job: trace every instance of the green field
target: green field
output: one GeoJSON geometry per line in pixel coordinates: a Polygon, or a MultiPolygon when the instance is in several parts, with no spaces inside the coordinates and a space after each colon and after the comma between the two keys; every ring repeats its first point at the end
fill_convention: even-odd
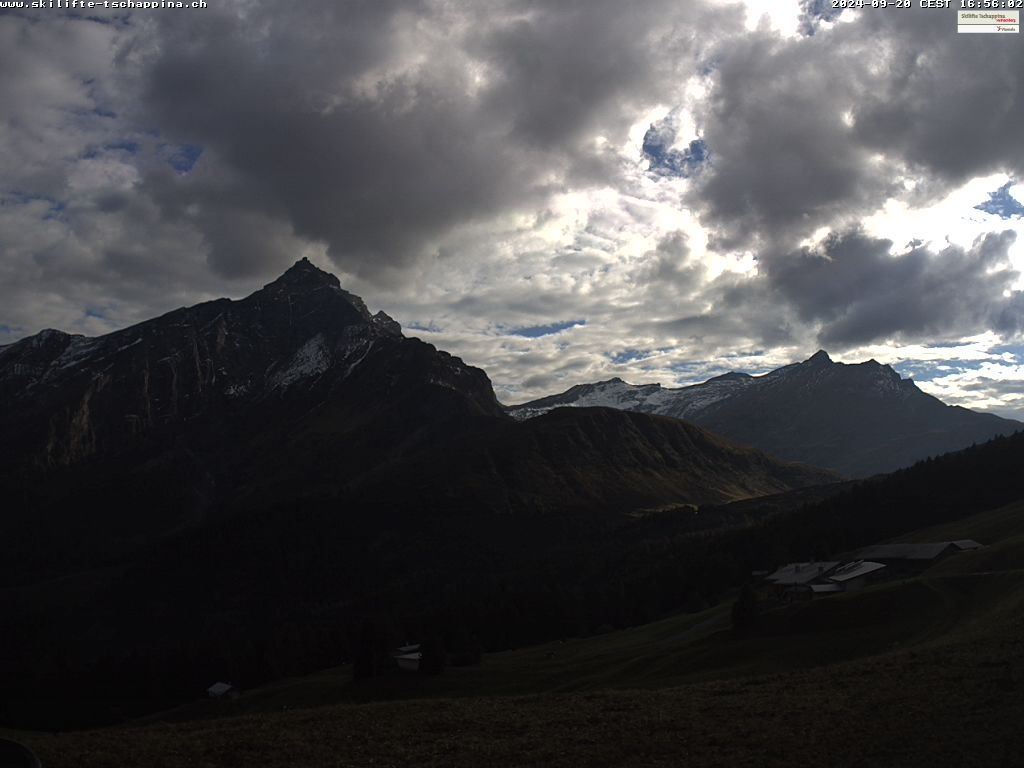
{"type": "Polygon", "coordinates": [[[881,584],[865,591],[766,611],[755,635],[741,638],[730,631],[728,605],[627,630],[486,656],[480,667],[450,668],[440,677],[392,676],[353,686],[345,666],[254,690],[231,702],[200,702],[130,726],[67,734],[14,734],[38,752],[46,766],[90,766],[581,765],[789,765],[798,761],[834,766],[943,765],[1024,765],[1024,502],[904,537],[908,542],[974,537],[988,548],[948,558],[917,578],[881,584]]]}

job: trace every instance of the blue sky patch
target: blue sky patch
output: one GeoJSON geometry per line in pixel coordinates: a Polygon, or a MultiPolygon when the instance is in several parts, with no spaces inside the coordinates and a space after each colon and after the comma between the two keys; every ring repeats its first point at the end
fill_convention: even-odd
{"type": "Polygon", "coordinates": [[[12,202],[18,205],[26,205],[34,200],[43,199],[38,196],[28,194],[15,190],[11,192],[3,202],[12,202]]]}
{"type": "Polygon", "coordinates": [[[506,334],[528,338],[538,338],[556,334],[571,328],[578,326],[586,326],[586,320],[574,320],[565,322],[555,323],[548,325],[533,326],[510,329],[506,330],[506,334]]]}
{"type": "Polygon", "coordinates": [[[124,151],[133,155],[137,154],[140,150],[140,146],[138,143],[130,141],[126,141],[122,142],[118,142],[105,145],[103,149],[110,151],[124,151]]]}
{"type": "Polygon", "coordinates": [[[628,349],[610,356],[610,361],[617,365],[622,365],[644,359],[650,356],[650,350],[628,349]]]}
{"type": "Polygon", "coordinates": [[[950,363],[939,361],[918,362],[914,361],[903,361],[892,365],[893,369],[903,378],[911,378],[917,381],[929,381],[947,375],[954,371],[938,369],[938,366],[947,365],[951,368],[960,369],[970,366],[961,361],[950,363]]]}
{"type": "Polygon", "coordinates": [[[644,137],[642,149],[650,164],[650,170],[661,175],[687,178],[695,174],[708,159],[709,155],[707,144],[701,139],[696,139],[690,142],[687,148],[680,150],[672,147],[676,138],[675,130],[666,122],[659,125],[651,125],[644,137]]]}
{"type": "Polygon", "coordinates": [[[58,220],[66,209],[66,204],[60,201],[50,200],[50,208],[46,215],[42,218],[45,220],[58,220]]]}
{"type": "Polygon", "coordinates": [[[43,220],[47,220],[59,218],[66,208],[66,203],[57,199],[46,196],[27,194],[15,191],[10,194],[6,200],[0,199],[0,206],[10,201],[17,205],[27,205],[36,201],[46,202],[49,206],[47,213],[43,216],[43,220]]]}
{"type": "Polygon", "coordinates": [[[168,145],[161,145],[161,153],[169,164],[181,175],[186,175],[191,171],[203,153],[203,148],[195,145],[168,145]]]}
{"type": "Polygon", "coordinates": [[[990,193],[989,200],[976,206],[975,209],[999,216],[1004,219],[1012,219],[1024,216],[1024,206],[1010,194],[1009,190],[1015,183],[1012,179],[994,192],[990,193]]]}
{"type": "Polygon", "coordinates": [[[800,31],[807,36],[813,36],[817,30],[818,23],[822,21],[832,22],[839,17],[843,9],[834,6],[832,0],[801,0],[800,31]]]}
{"type": "Polygon", "coordinates": [[[1010,353],[1018,363],[1024,360],[1024,345],[1018,344],[1010,344],[997,347],[994,351],[998,354],[1010,353]]]}
{"type": "Polygon", "coordinates": [[[706,364],[702,362],[675,362],[668,367],[673,373],[680,374],[682,378],[699,380],[702,381],[719,374],[715,373],[709,374],[706,364]]]}
{"type": "Polygon", "coordinates": [[[141,149],[139,143],[128,141],[116,142],[106,144],[99,148],[93,147],[85,151],[82,155],[83,159],[93,159],[98,157],[105,152],[125,152],[131,155],[137,155],[141,149]]]}
{"type": "Polygon", "coordinates": [[[833,21],[840,16],[843,8],[835,6],[831,0],[803,0],[802,4],[802,9],[804,14],[812,18],[827,21],[833,21]]]}
{"type": "Polygon", "coordinates": [[[1011,345],[994,346],[990,351],[994,359],[980,360],[964,360],[953,357],[947,360],[923,361],[902,361],[891,366],[904,378],[912,378],[916,381],[926,382],[955,373],[967,371],[977,371],[982,369],[986,363],[1009,365],[1019,364],[1024,358],[1024,345],[1011,345]],[[1009,353],[1012,357],[1012,361],[1000,360],[996,356],[1009,353]]]}

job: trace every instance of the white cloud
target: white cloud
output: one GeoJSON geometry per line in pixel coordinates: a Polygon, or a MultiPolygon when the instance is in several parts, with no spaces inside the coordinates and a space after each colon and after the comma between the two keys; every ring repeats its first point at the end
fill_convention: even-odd
{"type": "Polygon", "coordinates": [[[799,0],[728,0],[716,0],[720,5],[736,9],[736,13],[743,15],[745,28],[750,31],[766,28],[787,37],[797,37],[800,33],[801,10],[799,0]]]}
{"type": "Polygon", "coordinates": [[[919,384],[920,388],[948,403],[979,410],[987,410],[1011,418],[1024,419],[1024,364],[988,360],[975,367],[950,367],[951,372],[919,384]]]}
{"type": "MultiPolygon", "coordinates": [[[[842,13],[843,24],[821,23],[813,37],[800,36],[801,3],[760,0],[682,4],[660,0],[636,8],[613,2],[495,0],[485,16],[452,3],[390,0],[363,6],[315,0],[302,15],[256,0],[220,6],[202,17],[168,13],[111,25],[57,17],[30,23],[13,16],[0,17],[0,195],[0,318],[0,343],[47,326],[96,333],[216,295],[243,295],[304,254],[340,275],[345,285],[428,340],[488,370],[503,400],[523,400],[601,377],[680,385],[733,369],[757,373],[806,357],[817,347],[826,321],[770,281],[780,259],[859,226],[867,237],[891,239],[897,256],[913,241],[927,241],[936,255],[952,243],[968,253],[981,235],[1011,229],[1020,236],[995,268],[1024,272],[1024,225],[973,209],[1014,174],[1012,144],[1002,169],[985,152],[950,153],[932,114],[951,95],[991,131],[1013,136],[1014,116],[986,109],[1003,84],[1020,81],[1019,55],[1005,52],[993,59],[982,97],[940,76],[959,61],[961,41],[928,38],[934,13],[842,13]],[[708,142],[710,163],[691,179],[651,173],[641,146],[650,125],[668,119],[674,124],[677,151],[699,136],[708,142]],[[203,160],[185,177],[169,169],[162,144],[202,146],[203,160]],[[534,340],[510,335],[506,329],[580,320],[587,324],[534,340]]],[[[989,303],[1006,310],[997,329],[990,313],[950,315],[940,334],[881,326],[876,337],[830,350],[836,358],[951,368],[926,384],[953,400],[1017,407],[1013,391],[983,385],[977,364],[1019,365],[1005,357],[1023,278],[989,303]]],[[[936,257],[914,285],[941,293],[942,259],[936,257]]],[[[949,250],[944,258],[970,277],[970,258],[949,250]]],[[[836,297],[850,301],[856,286],[837,284],[836,297]]]]}

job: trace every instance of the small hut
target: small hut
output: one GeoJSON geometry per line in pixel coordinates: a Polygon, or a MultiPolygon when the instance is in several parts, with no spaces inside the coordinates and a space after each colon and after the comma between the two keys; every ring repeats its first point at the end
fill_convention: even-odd
{"type": "Polygon", "coordinates": [[[417,672],[423,655],[420,649],[420,644],[409,644],[397,648],[395,652],[392,656],[400,670],[407,672],[417,672]]]}
{"type": "Polygon", "coordinates": [[[236,698],[240,695],[240,691],[231,684],[223,682],[218,682],[207,688],[207,693],[209,698],[217,700],[226,699],[232,699],[236,698]]]}

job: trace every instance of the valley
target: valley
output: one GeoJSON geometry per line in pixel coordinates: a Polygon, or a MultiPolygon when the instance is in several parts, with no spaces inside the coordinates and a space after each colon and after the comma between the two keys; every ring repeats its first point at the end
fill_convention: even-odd
{"type": "MultiPolygon", "coordinates": [[[[869,430],[884,422],[903,436],[877,446],[891,464],[909,461],[896,442],[920,443],[912,432],[938,413],[937,433],[963,447],[866,480],[773,456],[652,408],[563,397],[522,419],[499,405],[485,373],[404,333],[386,314],[373,315],[329,273],[303,260],[245,300],[203,303],[94,340],[46,332],[0,349],[0,384],[7,389],[0,493],[10,502],[0,568],[0,627],[7,643],[0,722],[52,765],[177,764],[288,764],[298,753],[310,765],[406,762],[513,765],[526,763],[669,764],[674,749],[737,765],[752,764],[755,735],[787,755],[837,749],[856,766],[850,745],[857,728],[876,729],[880,753],[907,765],[973,742],[948,721],[994,708],[997,730],[1021,704],[1015,648],[1021,606],[1024,432],[973,444],[977,425],[1012,432],[1012,426],[934,402],[876,363],[844,368],[821,354],[755,381],[726,376],[726,389],[762,393],[752,402],[704,397],[702,407],[754,408],[767,430],[803,441],[807,430],[851,446],[837,422],[793,419],[797,401],[807,414],[845,413],[846,424],[869,430]],[[783,605],[761,596],[756,625],[737,625],[731,608],[743,588],[783,563],[856,559],[856,551],[879,542],[936,540],[975,538],[987,546],[858,591],[783,605]],[[909,695],[942,731],[933,744],[904,749],[919,737],[871,714],[909,706],[909,695]],[[392,649],[410,643],[432,650],[436,675],[397,672],[392,649]],[[205,702],[203,691],[229,681],[240,697],[205,702]],[[956,685],[972,671],[961,706],[941,698],[956,685]],[[626,736],[645,732],[642,750],[626,736]]],[[[1014,742],[985,743],[985,761],[1014,742]]]]}
{"type": "Polygon", "coordinates": [[[834,765],[1011,765],[1024,747],[1024,736],[1016,726],[1024,712],[1024,664],[1020,646],[1024,623],[1024,508],[1018,503],[936,528],[913,532],[902,539],[928,541],[943,535],[986,540],[986,549],[954,557],[913,579],[880,585],[867,591],[766,611],[765,624],[753,636],[738,637],[729,629],[727,606],[596,636],[487,655],[479,667],[449,669],[441,677],[392,677],[353,687],[348,669],[340,668],[251,691],[234,701],[204,703],[153,717],[126,728],[51,736],[17,733],[37,750],[47,766],[102,766],[119,764],[230,765],[249,761],[269,766],[290,765],[299,754],[308,765],[431,764],[671,765],[683,757],[708,764],[781,766],[794,759],[828,759],[834,765]],[[993,568],[1000,561],[1016,567],[993,568]]]}

